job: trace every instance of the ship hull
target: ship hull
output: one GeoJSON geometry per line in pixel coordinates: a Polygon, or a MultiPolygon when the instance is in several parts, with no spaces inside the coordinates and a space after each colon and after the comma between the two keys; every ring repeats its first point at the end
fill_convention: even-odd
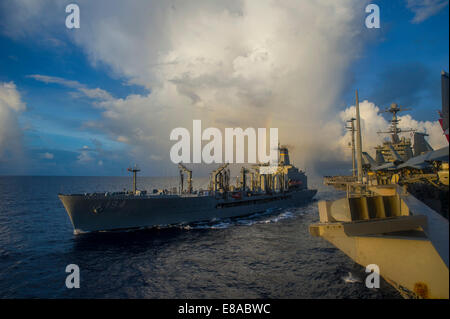
{"type": "Polygon", "coordinates": [[[58,195],[68,214],[76,233],[109,230],[162,226],[184,223],[188,223],[249,215],[269,209],[303,205],[312,200],[317,190],[303,190],[293,192],[270,195],[253,196],[240,200],[219,200],[211,196],[181,196],[175,195],[153,196],[124,196],[120,197],[108,196],[68,195],[58,195]]]}

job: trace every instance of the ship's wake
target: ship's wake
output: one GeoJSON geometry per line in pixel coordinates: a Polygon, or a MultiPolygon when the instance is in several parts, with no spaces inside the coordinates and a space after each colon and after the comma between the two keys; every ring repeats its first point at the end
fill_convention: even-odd
{"type": "Polygon", "coordinates": [[[343,281],[346,283],[360,283],[361,281],[358,277],[354,276],[351,272],[348,272],[348,275],[344,277],[342,277],[343,281]]]}
{"type": "Polygon", "coordinates": [[[282,208],[269,209],[263,212],[259,213],[255,213],[247,216],[231,218],[216,219],[206,222],[201,222],[186,224],[174,225],[177,227],[186,230],[209,229],[224,229],[235,226],[251,226],[257,224],[265,224],[276,223],[287,219],[291,219],[296,217],[309,211],[308,207],[299,208],[281,209],[282,208]]]}
{"type": "MultiPolygon", "coordinates": [[[[310,204],[302,207],[282,208],[272,208],[260,213],[255,213],[241,217],[225,218],[218,218],[207,221],[189,223],[185,223],[165,225],[161,225],[150,227],[139,227],[126,229],[97,231],[103,233],[131,232],[142,231],[152,229],[157,229],[161,230],[168,229],[194,230],[211,229],[224,229],[235,226],[251,226],[257,224],[266,224],[277,223],[284,220],[295,218],[306,213],[313,212],[311,213],[317,212],[317,206],[314,201],[310,204]]],[[[73,231],[75,235],[93,233],[97,232],[86,232],[78,229],[73,231]]]]}

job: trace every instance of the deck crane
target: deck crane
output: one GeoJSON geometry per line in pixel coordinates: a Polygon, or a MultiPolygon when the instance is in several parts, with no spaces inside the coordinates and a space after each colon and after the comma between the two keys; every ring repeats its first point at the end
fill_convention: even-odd
{"type": "Polygon", "coordinates": [[[180,172],[180,178],[181,190],[181,194],[184,190],[184,173],[188,174],[187,175],[187,181],[188,185],[187,189],[187,193],[191,194],[193,190],[192,185],[192,170],[190,170],[183,165],[184,164],[179,163],[178,165],[180,172]]]}

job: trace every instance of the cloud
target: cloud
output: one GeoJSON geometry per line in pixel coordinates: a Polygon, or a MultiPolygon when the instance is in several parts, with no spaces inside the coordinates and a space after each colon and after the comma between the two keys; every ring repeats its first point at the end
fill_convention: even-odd
{"type": "Polygon", "coordinates": [[[66,87],[76,89],[77,91],[72,93],[72,97],[82,97],[84,96],[96,100],[108,100],[113,99],[110,93],[102,89],[98,88],[93,89],[85,87],[85,85],[73,80],[69,80],[59,77],[45,75],[33,74],[26,77],[32,78],[38,81],[43,82],[47,84],[52,83],[58,84],[66,87]]]}
{"type": "Polygon", "coordinates": [[[171,144],[169,137],[170,131],[177,127],[192,128],[192,119],[201,119],[204,127],[279,127],[281,143],[293,144],[302,151],[292,155],[299,165],[313,165],[318,157],[330,157],[325,150],[332,146],[340,131],[339,123],[328,124],[336,113],[336,102],[350,81],[349,66],[359,55],[364,42],[360,32],[363,28],[364,2],[350,0],[340,2],[308,1],[286,1],[279,3],[268,1],[180,1],[142,2],[133,6],[120,2],[92,2],[79,4],[83,7],[82,28],[71,34],[74,40],[86,53],[94,65],[99,62],[109,64],[118,75],[129,77],[129,82],[146,86],[152,93],[102,101],[97,105],[104,109],[102,121],[88,123],[90,128],[102,131],[113,139],[125,142],[131,147],[130,155],[138,159],[151,158],[153,162],[149,169],[160,171],[162,166],[172,166],[168,155],[171,144]]]}
{"type": "MultiPolygon", "coordinates": [[[[77,150],[76,164],[85,169],[87,164],[97,163],[98,166],[104,166],[105,162],[107,164],[117,163],[123,160],[123,156],[120,154],[113,151],[105,150],[102,143],[96,139],[92,139],[91,142],[92,146],[85,145],[80,149],[77,150]]],[[[119,167],[114,167],[115,171],[119,171],[119,167]]],[[[94,169],[91,166],[90,169],[94,169]]]]}
{"type": "Polygon", "coordinates": [[[79,154],[77,157],[77,162],[80,164],[84,164],[92,162],[95,160],[94,155],[97,151],[96,149],[93,149],[86,145],[85,145],[79,150],[79,154]]]}
{"type": "Polygon", "coordinates": [[[50,83],[54,83],[62,85],[71,88],[82,88],[83,86],[82,84],[77,81],[68,80],[60,77],[50,76],[45,75],[33,74],[34,75],[29,75],[26,77],[32,78],[38,81],[43,82],[47,84],[50,83]]]}
{"type": "Polygon", "coordinates": [[[164,158],[162,156],[154,155],[156,154],[151,154],[150,157],[151,160],[156,161],[160,161],[164,158]]]}
{"type": "Polygon", "coordinates": [[[104,90],[99,88],[94,89],[80,88],[80,91],[86,96],[92,99],[105,100],[111,100],[112,98],[111,94],[104,90]]]}
{"type": "Polygon", "coordinates": [[[407,4],[407,8],[411,10],[414,14],[412,21],[414,23],[420,23],[432,16],[435,15],[448,5],[448,0],[406,0],[407,4]]]}
{"type": "MultiPolygon", "coordinates": [[[[341,141],[344,137],[343,122],[339,115],[340,98],[353,78],[350,65],[360,57],[366,41],[363,35],[365,7],[366,1],[351,0],[337,1],[306,1],[288,0],[280,2],[243,0],[219,1],[194,0],[190,1],[136,1],[131,5],[122,1],[79,1],[81,12],[81,28],[68,34],[71,40],[83,50],[93,65],[106,64],[120,77],[126,77],[129,83],[142,85],[149,90],[149,94],[132,94],[123,98],[116,98],[100,88],[93,89],[75,81],[41,75],[32,75],[37,80],[48,83],[56,83],[76,90],[75,94],[95,99],[96,104],[102,111],[102,118],[85,123],[85,129],[104,133],[113,140],[129,145],[128,155],[150,174],[165,172],[169,169],[176,173],[176,166],[169,161],[169,149],[173,143],[169,139],[170,130],[179,127],[191,128],[193,119],[201,119],[203,128],[248,127],[279,127],[280,143],[295,146],[292,156],[297,166],[311,170],[324,165],[332,166],[342,158],[341,141]]],[[[366,123],[367,129],[383,127],[387,122],[369,107],[367,116],[375,116],[366,123]]],[[[80,149],[79,162],[93,161],[95,152],[80,149]]],[[[49,8],[48,20],[54,16],[56,8],[49,8]]],[[[28,19],[33,20],[41,17],[32,15],[28,7],[28,19]]],[[[44,24],[38,32],[50,32],[44,24]]]]}
{"type": "MultiPolygon", "coordinates": [[[[52,0],[39,1],[27,0],[21,0],[17,1],[13,0],[5,0],[0,2],[0,32],[3,34],[16,39],[25,37],[30,35],[34,35],[37,30],[46,30],[49,35],[51,30],[58,30],[54,28],[60,21],[61,25],[65,22],[61,17],[61,12],[64,12],[65,5],[62,1],[52,0]]],[[[38,38],[46,40],[50,38],[46,36],[45,35],[38,38]]]]}
{"type": "Polygon", "coordinates": [[[18,115],[26,109],[26,105],[22,100],[19,92],[13,82],[9,82],[7,83],[0,83],[0,162],[10,162],[20,160],[23,152],[23,138],[22,131],[19,124],[18,115]]]}
{"type": "Polygon", "coordinates": [[[41,153],[40,156],[41,158],[46,159],[52,159],[54,158],[54,154],[47,152],[43,153],[41,153]]]}
{"type": "Polygon", "coordinates": [[[85,150],[81,151],[77,158],[78,162],[83,164],[85,163],[92,162],[94,159],[91,155],[88,150],[85,150]]]}

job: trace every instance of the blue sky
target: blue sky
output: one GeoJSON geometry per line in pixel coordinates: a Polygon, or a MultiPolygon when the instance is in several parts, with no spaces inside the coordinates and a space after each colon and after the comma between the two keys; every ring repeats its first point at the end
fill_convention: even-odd
{"type": "MultiPolygon", "coordinates": [[[[71,89],[56,83],[47,84],[33,79],[29,75],[38,74],[49,74],[63,78],[72,79],[95,87],[100,86],[111,92],[117,97],[123,97],[132,93],[147,91],[141,87],[123,85],[124,79],[113,77],[105,66],[92,66],[87,60],[85,55],[76,47],[66,47],[62,50],[56,48],[25,41],[18,41],[2,36],[0,40],[3,49],[0,54],[0,82],[8,82],[13,81],[19,89],[23,100],[27,105],[27,111],[20,116],[20,123],[25,128],[24,133],[25,144],[28,152],[27,156],[33,163],[26,163],[25,174],[50,175],[56,174],[71,175],[71,167],[79,155],[79,150],[85,146],[92,147],[95,140],[105,145],[108,149],[120,151],[124,150],[123,146],[104,135],[83,129],[83,122],[100,119],[100,112],[91,105],[90,101],[82,98],[74,98],[70,96],[71,89]],[[49,152],[59,158],[56,166],[52,164],[49,168],[47,161],[38,155],[49,152]]],[[[87,169],[86,174],[95,174],[95,170],[87,169]]],[[[7,168],[3,167],[1,172],[8,173],[7,168]]],[[[75,172],[75,174],[83,174],[83,169],[75,172]]],[[[109,174],[100,170],[99,174],[109,174]]]]}
{"type": "Polygon", "coordinates": [[[412,115],[416,118],[426,120],[436,120],[436,112],[429,112],[430,105],[439,110],[441,106],[440,85],[440,79],[439,74],[442,69],[448,72],[449,54],[449,23],[448,6],[436,14],[419,23],[411,23],[415,15],[405,5],[404,1],[379,1],[383,27],[379,29],[379,35],[367,49],[363,57],[359,62],[357,68],[361,70],[357,79],[362,92],[367,92],[365,96],[371,100],[386,103],[393,99],[400,103],[413,108],[412,115]]]}
{"type": "MultiPolygon", "coordinates": [[[[26,16],[33,30],[25,29],[20,33],[10,32],[18,22],[12,17],[15,7],[7,1],[0,8],[0,18],[10,15],[0,25],[0,83],[13,83],[27,109],[15,115],[21,134],[20,140],[8,142],[21,144],[21,159],[16,159],[13,155],[0,157],[0,174],[51,175],[123,175],[125,167],[140,160],[148,165],[145,175],[173,175],[174,171],[160,163],[159,155],[146,150],[147,144],[141,144],[129,134],[133,118],[122,119],[129,127],[120,127],[121,118],[112,120],[106,115],[107,110],[117,111],[117,103],[130,100],[132,96],[152,99],[152,87],[158,88],[162,75],[155,71],[158,77],[155,81],[152,72],[145,73],[135,68],[130,58],[123,64],[119,63],[86,35],[77,37],[76,30],[51,29],[66,17],[61,4],[52,6],[52,2],[45,1],[45,6],[50,6],[51,12],[48,16],[38,12],[34,15],[26,16]],[[110,97],[98,98],[82,90],[94,90],[110,97]],[[40,19],[55,20],[51,23],[42,23],[40,19]],[[46,81],[42,76],[49,77],[46,81]]],[[[368,99],[382,108],[394,101],[414,109],[409,113],[418,121],[436,121],[440,103],[440,70],[449,70],[449,16],[448,5],[418,21],[413,21],[422,7],[414,11],[407,5],[415,1],[377,1],[381,11],[381,29],[361,29],[360,34],[349,42],[361,47],[342,73],[343,88],[335,97],[335,104],[332,109],[339,111],[353,104],[354,89],[359,88],[361,99],[368,99]]],[[[162,37],[153,43],[145,43],[158,52],[162,51],[167,42],[176,43],[162,37]]],[[[140,48],[132,47],[128,55],[140,57],[140,48]]],[[[82,27],[83,31],[83,3],[80,3],[82,27]]],[[[4,142],[5,154],[12,154],[4,142]]],[[[441,5],[443,1],[430,1],[436,6],[441,5]]],[[[136,115],[136,125],[146,125],[139,122],[139,115],[136,115]]],[[[201,96],[202,92],[199,87],[194,96],[201,96]]],[[[177,86],[177,92],[182,92],[183,87],[177,86]]],[[[168,139],[163,133],[159,138],[168,139]]],[[[175,71],[170,70],[171,77],[175,71]]]]}

